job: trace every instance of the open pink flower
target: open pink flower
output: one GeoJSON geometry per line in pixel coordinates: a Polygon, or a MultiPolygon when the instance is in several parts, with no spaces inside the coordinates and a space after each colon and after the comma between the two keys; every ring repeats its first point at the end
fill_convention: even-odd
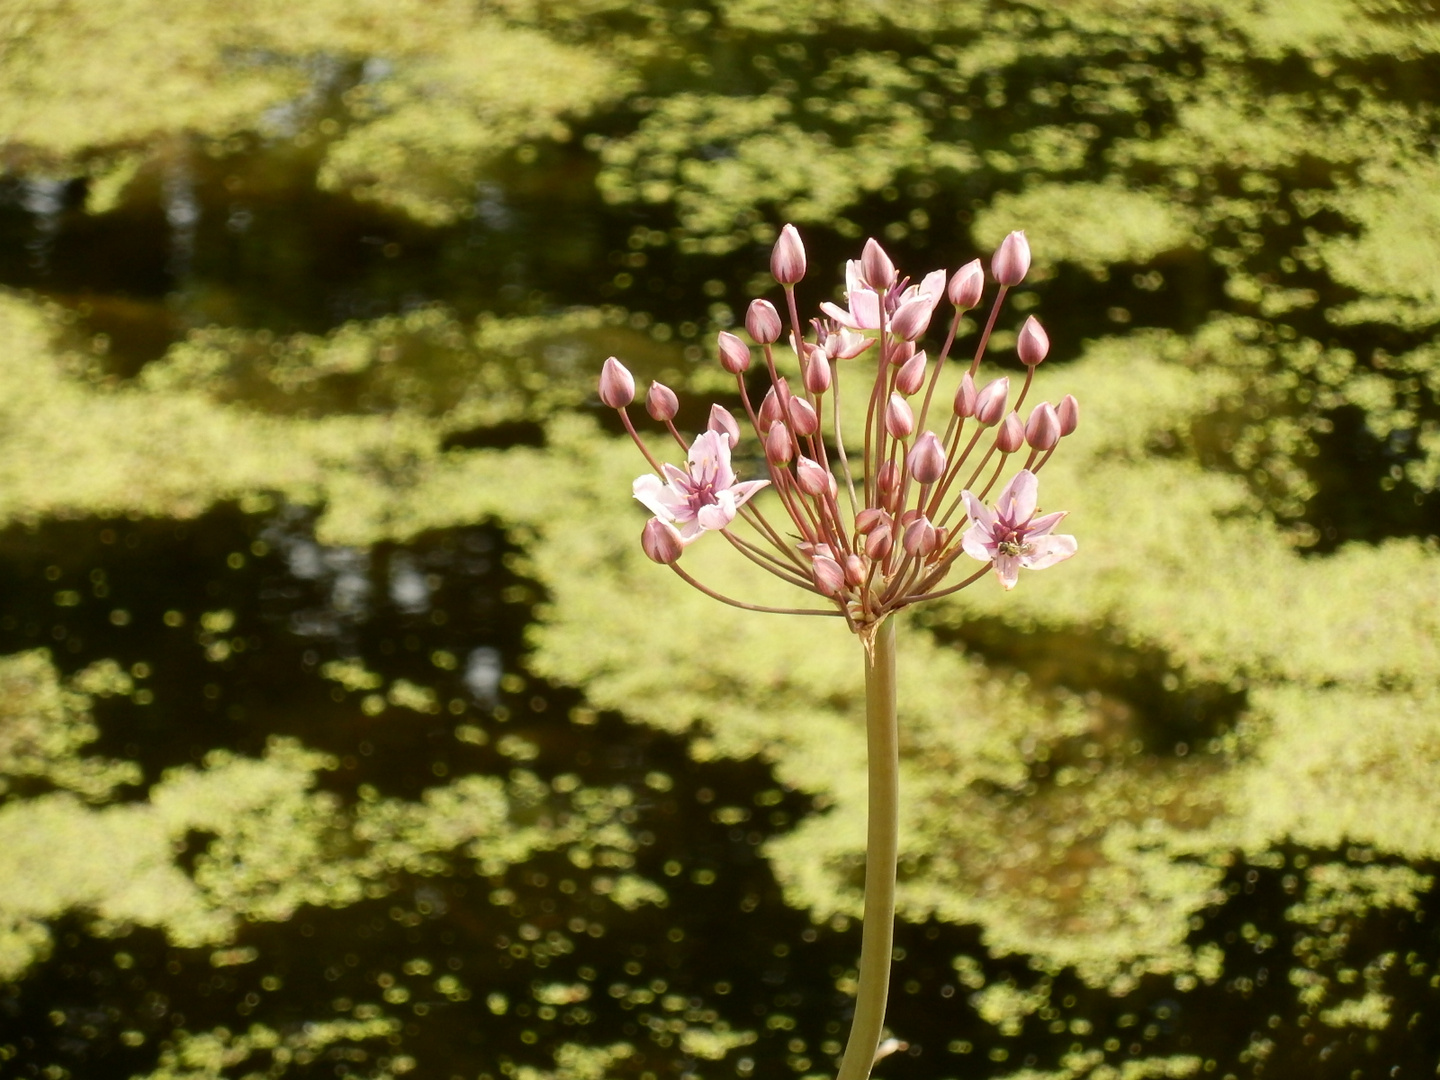
{"type": "Polygon", "coordinates": [[[1064,510],[1036,517],[1038,481],[1034,473],[1023,469],[1006,486],[1000,494],[993,512],[967,491],[961,493],[972,522],[961,540],[965,553],[982,562],[993,562],[997,576],[1007,591],[1015,586],[1020,568],[1043,569],[1069,558],[1076,553],[1077,543],[1072,535],[1052,535],[1052,530],[1066,514],[1064,510]]]}
{"type": "Polygon", "coordinates": [[[828,301],[820,304],[822,311],[846,328],[853,330],[877,330],[880,325],[880,296],[865,281],[860,260],[849,260],[846,265],[848,311],[828,301]]]}
{"type": "Polygon", "coordinates": [[[652,473],[636,478],[632,486],[633,496],[661,519],[676,526],[682,543],[689,544],[707,530],[725,529],[733,520],[739,509],[757,492],[769,484],[768,480],[737,482],[731,466],[730,443],[726,433],[710,430],[696,437],[688,451],[688,472],[664,463],[665,483],[652,473]]]}

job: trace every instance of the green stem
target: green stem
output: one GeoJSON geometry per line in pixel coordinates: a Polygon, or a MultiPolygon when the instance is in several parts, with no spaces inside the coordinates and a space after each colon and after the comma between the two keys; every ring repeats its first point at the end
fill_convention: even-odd
{"type": "Polygon", "coordinates": [[[868,749],[869,806],[863,927],[858,987],[853,1024],[837,1080],[868,1080],[882,1033],[889,986],[893,947],[896,873],[898,854],[898,735],[896,715],[895,620],[888,617],[878,629],[866,662],[866,690],[868,749]]]}

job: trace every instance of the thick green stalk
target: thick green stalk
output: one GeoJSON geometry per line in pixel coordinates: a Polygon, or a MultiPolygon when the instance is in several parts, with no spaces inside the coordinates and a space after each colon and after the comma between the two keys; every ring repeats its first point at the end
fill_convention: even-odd
{"type": "Polygon", "coordinates": [[[854,1021],[837,1080],[868,1080],[883,1029],[892,962],[898,846],[899,771],[896,710],[895,619],[890,617],[880,626],[867,657],[866,684],[869,802],[861,955],[854,1021]]]}

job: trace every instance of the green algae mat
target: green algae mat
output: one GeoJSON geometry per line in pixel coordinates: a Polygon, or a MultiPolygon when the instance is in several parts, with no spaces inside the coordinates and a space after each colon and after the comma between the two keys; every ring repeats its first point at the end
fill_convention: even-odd
{"type": "MultiPolygon", "coordinates": [[[[908,269],[955,268],[1025,228],[1036,260],[1006,319],[1043,318],[1053,344],[1035,392],[1078,397],[1083,421],[1045,474],[1080,554],[1007,594],[989,579],[901,625],[902,859],[890,1027],[908,1046],[876,1070],[883,1080],[1432,1077],[1440,1060],[1440,220],[1440,16],[1421,2],[1290,1],[619,4],[610,0],[189,5],[0,1],[0,1077],[202,1080],[324,1076],[550,1080],[830,1076],[854,991],[865,816],[862,665],[844,630],[723,608],[643,558],[634,449],[594,396],[606,355],[698,402],[738,403],[715,361],[715,332],[741,322],[781,223],[803,227],[813,270],[799,291],[811,306],[873,235],[908,269]]],[[[717,545],[699,544],[685,566],[721,591],[784,606],[793,598],[717,545]]],[[[993,355],[1013,368],[1014,326],[1002,320],[993,355]]]]}

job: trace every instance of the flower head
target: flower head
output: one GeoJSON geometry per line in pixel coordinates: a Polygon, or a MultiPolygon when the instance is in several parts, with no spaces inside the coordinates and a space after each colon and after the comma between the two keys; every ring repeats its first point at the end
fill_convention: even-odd
{"type": "Polygon", "coordinates": [[[1063,510],[1036,517],[1038,481],[1034,473],[1023,469],[1003,488],[993,512],[967,490],[961,493],[972,523],[963,535],[962,546],[965,553],[982,562],[993,562],[997,577],[1007,591],[1015,586],[1020,568],[1043,569],[1069,558],[1076,553],[1077,543],[1072,535],[1052,535],[1052,530],[1066,514],[1063,510]]]}
{"type": "Polygon", "coordinates": [[[695,438],[689,449],[687,471],[666,463],[662,467],[666,478],[664,482],[652,473],[637,478],[632,485],[633,496],[661,520],[676,525],[681,543],[690,544],[706,530],[724,529],[732,522],[741,507],[757,492],[769,484],[768,480],[737,482],[731,466],[730,443],[725,432],[707,431],[695,438]]]}

